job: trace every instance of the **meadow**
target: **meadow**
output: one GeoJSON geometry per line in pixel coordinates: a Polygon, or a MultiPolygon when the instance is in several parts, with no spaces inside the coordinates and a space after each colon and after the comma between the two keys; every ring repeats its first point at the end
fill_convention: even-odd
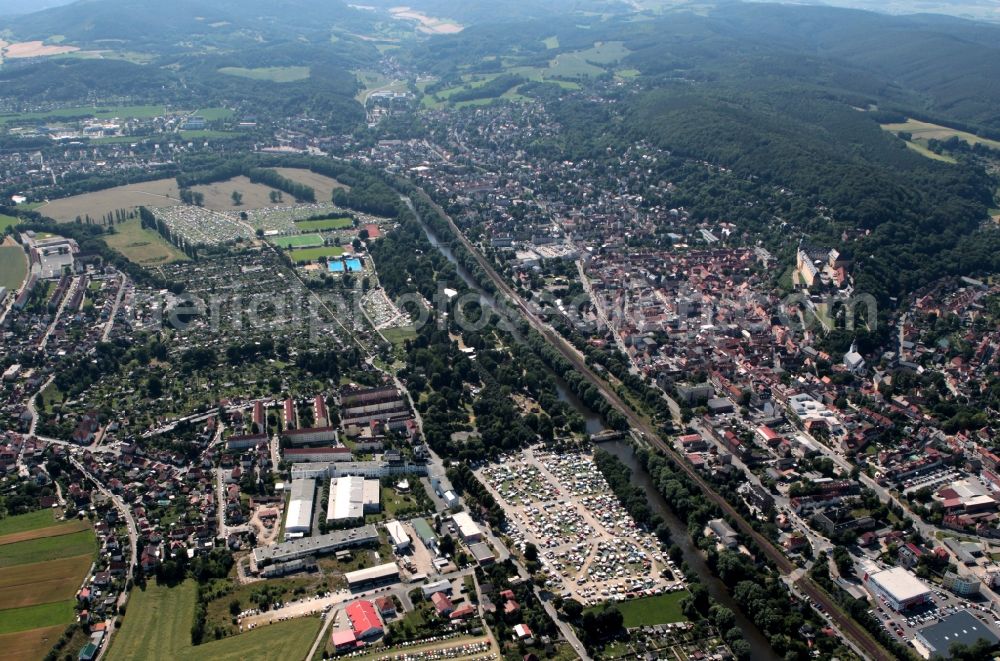
{"type": "Polygon", "coordinates": [[[139,206],[160,207],[181,205],[175,178],[169,178],[127,185],[50,201],[37,208],[37,212],[61,222],[71,222],[78,216],[83,217],[88,215],[92,218],[99,219],[105,215],[118,209],[134,209],[139,206]]]}
{"type": "Polygon", "coordinates": [[[971,133],[927,122],[910,119],[903,123],[894,123],[881,125],[884,130],[894,133],[906,132],[911,134],[913,141],[926,141],[931,139],[946,140],[952,137],[957,137],[971,145],[982,144],[993,149],[1000,150],[1000,141],[982,138],[971,133]]]}
{"type": "Polygon", "coordinates": [[[189,580],[176,587],[169,588],[150,583],[143,589],[136,589],[133,593],[120,631],[113,640],[106,656],[109,661],[140,659],[184,659],[194,661],[236,661],[242,659],[305,658],[322,622],[317,618],[299,618],[259,628],[239,635],[194,646],[190,642],[190,633],[193,622],[196,588],[194,581],[189,580]],[[154,621],[157,626],[145,626],[154,621]]]}
{"type": "Polygon", "coordinates": [[[329,202],[332,198],[333,191],[340,188],[349,190],[350,187],[346,186],[333,178],[313,172],[307,169],[278,167],[274,168],[278,173],[287,178],[310,187],[314,189],[317,202],[329,202]]]}
{"type": "Polygon", "coordinates": [[[343,248],[335,246],[327,246],[325,247],[309,248],[293,250],[290,251],[291,258],[297,263],[303,263],[309,261],[314,261],[328,257],[336,257],[341,256],[344,252],[343,248]]]}
{"type": "Polygon", "coordinates": [[[218,73],[256,80],[260,80],[281,83],[293,82],[309,78],[311,69],[307,66],[289,66],[287,67],[266,67],[258,68],[226,67],[220,68],[218,73]]]}
{"type": "Polygon", "coordinates": [[[181,251],[163,238],[158,232],[142,227],[138,219],[133,219],[115,226],[115,234],[103,236],[105,243],[131,261],[144,266],[162,264],[186,260],[187,256],[181,251]]]}
{"type": "Polygon", "coordinates": [[[0,234],[8,227],[14,226],[20,222],[20,219],[15,217],[6,215],[4,214],[0,214],[0,234]]]}
{"type": "Polygon", "coordinates": [[[4,245],[0,247],[0,286],[5,287],[12,292],[16,291],[24,280],[27,273],[27,259],[22,248],[18,245],[4,245]]]}

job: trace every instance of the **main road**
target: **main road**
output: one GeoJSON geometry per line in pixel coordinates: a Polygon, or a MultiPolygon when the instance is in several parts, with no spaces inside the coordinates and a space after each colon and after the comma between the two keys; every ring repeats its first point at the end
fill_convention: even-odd
{"type": "MultiPolygon", "coordinates": [[[[613,389],[586,364],[583,358],[568,341],[543,322],[532,309],[494,269],[492,265],[475,247],[442,208],[428,198],[425,198],[447,222],[452,232],[470,253],[495,286],[517,309],[523,318],[573,365],[577,372],[591,383],[611,405],[624,416],[632,428],[641,433],[645,440],[672,458],[674,462],[702,492],[704,496],[734,521],[741,532],[753,540],[773,565],[786,578],[798,569],[767,537],[755,530],[727,500],[713,490],[711,485],[668,444],[659,437],[659,432],[651,422],[631,408],[613,389]]],[[[833,624],[858,648],[871,658],[881,661],[894,661],[895,657],[884,648],[859,623],[842,611],[834,599],[808,576],[802,576],[796,583],[803,594],[822,606],[830,616],[833,624]]]]}

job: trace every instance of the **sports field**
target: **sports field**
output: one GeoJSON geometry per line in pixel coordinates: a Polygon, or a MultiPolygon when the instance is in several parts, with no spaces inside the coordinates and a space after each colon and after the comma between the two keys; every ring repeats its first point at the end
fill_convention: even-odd
{"type": "Polygon", "coordinates": [[[303,263],[309,261],[315,261],[324,258],[341,256],[344,252],[343,248],[335,246],[326,246],[324,247],[309,248],[294,250],[290,250],[290,255],[293,260],[298,263],[303,263]]]}
{"type": "Polygon", "coordinates": [[[102,236],[107,245],[120,253],[131,261],[144,266],[182,261],[188,259],[186,255],[162,237],[158,232],[143,228],[137,218],[115,226],[115,234],[102,236]]]}
{"type": "Polygon", "coordinates": [[[235,636],[195,646],[191,645],[190,632],[193,623],[196,589],[194,581],[189,580],[174,588],[166,588],[150,582],[144,590],[137,589],[133,592],[121,630],[115,637],[107,654],[108,661],[122,661],[135,659],[162,660],[184,659],[191,661],[234,661],[245,659],[304,658],[308,652],[321,624],[319,618],[299,618],[263,627],[235,636]],[[157,626],[147,626],[154,621],[157,626]]]}
{"type": "Polygon", "coordinates": [[[279,248],[287,249],[292,248],[304,248],[322,246],[324,242],[323,237],[318,234],[306,234],[302,235],[286,236],[275,237],[268,240],[279,248]]]}
{"type": "Polygon", "coordinates": [[[0,247],[0,286],[5,287],[12,292],[16,291],[24,280],[27,273],[27,259],[22,248],[17,245],[4,245],[0,247]]]}
{"type": "Polygon", "coordinates": [[[346,229],[353,226],[353,219],[346,217],[330,218],[319,220],[296,221],[296,228],[302,231],[321,231],[341,229],[346,229]]]}

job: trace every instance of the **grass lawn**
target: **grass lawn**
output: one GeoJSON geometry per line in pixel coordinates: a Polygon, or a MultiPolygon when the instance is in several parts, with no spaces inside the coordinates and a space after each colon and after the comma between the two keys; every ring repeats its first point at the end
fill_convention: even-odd
{"type": "Polygon", "coordinates": [[[6,634],[38,628],[60,625],[64,626],[72,622],[75,616],[75,598],[62,601],[0,611],[0,634],[6,634]]]}
{"type": "Polygon", "coordinates": [[[322,622],[317,618],[299,618],[259,628],[243,634],[195,646],[190,644],[190,631],[193,620],[196,588],[194,581],[189,580],[174,588],[168,588],[149,583],[145,590],[134,591],[120,632],[113,641],[107,656],[109,661],[140,659],[175,659],[217,661],[226,660],[287,658],[300,659],[306,656],[322,622]],[[148,626],[155,621],[156,626],[148,626]]]}
{"type": "Polygon", "coordinates": [[[157,232],[142,227],[138,219],[133,219],[115,226],[116,234],[103,236],[105,243],[111,248],[125,256],[128,260],[144,266],[182,261],[189,259],[184,253],[168,242],[157,232]]]}
{"type": "Polygon", "coordinates": [[[267,67],[259,68],[225,67],[218,70],[224,74],[256,80],[264,80],[279,83],[293,82],[309,78],[311,69],[307,66],[291,66],[287,67],[267,67]]]}
{"type": "Polygon", "coordinates": [[[210,130],[181,130],[179,133],[181,139],[186,140],[211,139],[226,139],[239,137],[240,133],[233,132],[210,130]]]}
{"type": "Polygon", "coordinates": [[[383,329],[381,332],[388,341],[395,345],[402,345],[405,340],[414,340],[417,336],[417,332],[413,326],[406,326],[402,327],[396,327],[383,329]]]}
{"type": "Polygon", "coordinates": [[[346,217],[334,218],[316,220],[296,221],[296,228],[302,231],[320,231],[338,229],[344,229],[353,227],[353,219],[346,217]]]}
{"type": "Polygon", "coordinates": [[[27,273],[27,259],[21,246],[0,246],[0,286],[5,287],[12,292],[16,291],[20,286],[24,280],[27,273]]]}
{"type": "Polygon", "coordinates": [[[8,227],[16,225],[20,222],[19,218],[3,214],[0,214],[0,233],[8,227]]]}
{"type": "MultiPolygon", "coordinates": [[[[286,249],[291,248],[301,248],[322,246],[324,241],[322,236],[318,234],[306,234],[302,235],[274,237],[269,239],[270,242],[280,248],[286,249]]],[[[301,223],[297,223],[297,227],[301,225],[301,223]]]]}
{"type": "Polygon", "coordinates": [[[326,246],[328,247],[304,248],[306,249],[291,250],[290,255],[295,262],[300,263],[317,260],[328,257],[338,257],[344,254],[344,249],[337,246],[326,246]]]}
{"type": "Polygon", "coordinates": [[[54,513],[48,509],[43,509],[20,515],[7,517],[0,519],[0,538],[9,534],[22,532],[46,527],[54,525],[56,521],[54,513]]]}
{"type": "Polygon", "coordinates": [[[0,546],[0,568],[8,567],[89,554],[93,554],[96,550],[94,535],[91,531],[87,530],[72,534],[38,539],[0,546]]]}
{"type": "Polygon", "coordinates": [[[688,594],[685,590],[670,593],[616,603],[616,606],[623,616],[623,623],[626,628],[630,628],[685,621],[688,619],[681,613],[680,602],[688,594]]]}

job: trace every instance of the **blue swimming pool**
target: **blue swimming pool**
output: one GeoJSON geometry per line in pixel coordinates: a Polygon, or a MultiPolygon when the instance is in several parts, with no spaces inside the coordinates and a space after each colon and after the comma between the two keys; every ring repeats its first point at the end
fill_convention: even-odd
{"type": "Polygon", "coordinates": [[[359,272],[363,270],[361,260],[357,258],[345,258],[346,267],[349,272],[359,272]]]}
{"type": "Polygon", "coordinates": [[[340,260],[332,260],[328,262],[328,271],[336,273],[341,273],[345,271],[344,263],[340,260]]]}

